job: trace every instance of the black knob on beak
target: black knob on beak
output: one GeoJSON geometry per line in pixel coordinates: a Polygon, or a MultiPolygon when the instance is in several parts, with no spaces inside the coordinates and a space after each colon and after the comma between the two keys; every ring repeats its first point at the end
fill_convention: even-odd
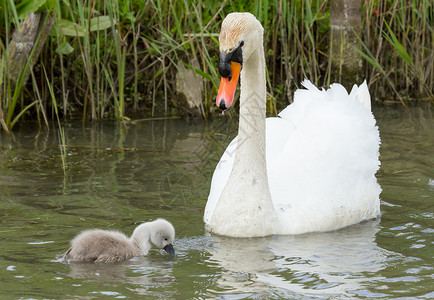
{"type": "Polygon", "coordinates": [[[227,109],[225,102],[225,100],[223,99],[220,101],[219,108],[224,111],[225,110],[227,109]]]}
{"type": "Polygon", "coordinates": [[[225,78],[229,78],[230,77],[232,72],[231,71],[230,63],[231,53],[226,54],[220,53],[219,70],[220,76],[225,78]]]}

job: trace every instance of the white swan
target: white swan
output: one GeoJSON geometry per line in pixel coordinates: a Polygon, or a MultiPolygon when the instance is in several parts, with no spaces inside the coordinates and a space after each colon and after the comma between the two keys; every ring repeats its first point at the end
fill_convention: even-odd
{"type": "Polygon", "coordinates": [[[117,231],[112,231],[96,229],[88,230],[82,232],[75,237],[71,242],[71,247],[63,256],[64,259],[71,261],[91,261],[104,263],[108,263],[120,261],[132,258],[138,256],[147,255],[151,247],[151,243],[172,255],[176,255],[172,244],[175,236],[175,231],[173,225],[169,222],[163,219],[158,219],[152,222],[143,223],[136,227],[130,239],[122,233],[117,231]]]}
{"type": "Polygon", "coordinates": [[[341,84],[332,84],[329,90],[319,90],[310,82],[306,80],[302,83],[306,89],[297,90],[294,96],[294,102],[281,112],[278,118],[266,118],[266,93],[265,62],[263,44],[263,29],[259,21],[251,13],[230,13],[223,21],[220,36],[220,56],[219,71],[222,77],[216,104],[223,109],[229,108],[233,100],[239,73],[241,82],[239,134],[229,145],[217,166],[212,179],[210,192],[204,215],[204,221],[209,231],[222,235],[237,237],[252,237],[276,234],[298,234],[308,232],[333,230],[380,216],[379,195],[381,191],[375,176],[380,164],[378,159],[380,139],[378,129],[370,109],[370,95],[365,81],[359,88],[355,84],[349,96],[341,84]]]}

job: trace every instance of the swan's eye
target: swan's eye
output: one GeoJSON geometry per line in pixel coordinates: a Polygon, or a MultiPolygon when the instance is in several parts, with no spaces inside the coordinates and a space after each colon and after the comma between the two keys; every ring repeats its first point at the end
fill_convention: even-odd
{"type": "Polygon", "coordinates": [[[167,241],[169,239],[166,238],[163,240],[167,241]]]}
{"type": "Polygon", "coordinates": [[[243,47],[244,45],[244,41],[241,41],[240,45],[239,46],[239,47],[243,47]]]}

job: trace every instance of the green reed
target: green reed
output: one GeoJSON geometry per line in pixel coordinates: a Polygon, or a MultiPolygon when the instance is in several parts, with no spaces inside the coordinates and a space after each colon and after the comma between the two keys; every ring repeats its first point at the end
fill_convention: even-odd
{"type": "Polygon", "coordinates": [[[372,53],[372,58],[377,63],[368,65],[366,75],[370,80],[372,88],[379,98],[390,100],[401,96],[408,100],[416,98],[434,100],[434,53],[433,49],[434,35],[432,24],[434,17],[434,4],[428,0],[413,1],[379,1],[377,7],[370,1],[366,1],[364,8],[366,16],[365,21],[366,38],[365,43],[372,53]],[[383,70],[379,69],[378,64],[383,70]]]}
{"type": "MultiPolygon", "coordinates": [[[[269,113],[274,115],[290,101],[293,92],[306,77],[322,87],[330,84],[329,2],[317,0],[286,1],[282,0],[224,1],[219,3],[210,0],[194,1],[164,0],[103,1],[89,0],[67,1],[47,1],[46,7],[56,17],[55,25],[29,81],[20,82],[12,91],[8,83],[8,46],[14,29],[18,27],[25,14],[13,1],[3,0],[1,4],[0,27],[2,63],[0,67],[0,122],[6,130],[19,120],[38,118],[41,111],[45,122],[50,113],[65,118],[80,117],[94,120],[115,119],[120,121],[142,116],[180,115],[184,104],[178,100],[175,90],[175,77],[179,61],[202,77],[204,81],[203,107],[202,116],[206,118],[215,111],[214,99],[219,85],[218,62],[218,35],[223,18],[232,11],[248,11],[254,13],[264,26],[264,42],[267,67],[267,106],[269,113]],[[49,101],[48,85],[51,85],[54,95],[62,101],[62,109],[55,113],[54,103],[49,101]],[[201,68],[195,69],[191,64],[193,57],[198,59],[201,68]],[[41,63],[48,65],[46,78],[42,71],[41,63]]],[[[367,78],[374,99],[392,102],[396,99],[405,106],[410,101],[417,99],[433,99],[434,81],[433,21],[434,5],[430,0],[388,0],[384,1],[364,0],[362,8],[363,24],[362,48],[358,50],[365,63],[363,76],[367,78]]]]}
{"type": "Polygon", "coordinates": [[[64,129],[61,124],[58,107],[55,94],[54,93],[52,85],[51,85],[44,65],[42,65],[43,70],[49,91],[50,96],[52,105],[54,109],[55,115],[57,122],[59,133],[59,147],[61,155],[62,167],[64,174],[68,173],[67,172],[67,165],[66,158],[67,154],[66,145],[66,137],[64,129]]]}

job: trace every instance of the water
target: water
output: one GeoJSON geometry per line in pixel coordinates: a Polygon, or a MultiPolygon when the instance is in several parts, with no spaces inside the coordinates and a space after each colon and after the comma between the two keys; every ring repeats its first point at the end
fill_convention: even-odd
{"type": "Polygon", "coordinates": [[[202,217],[213,170],[223,150],[236,133],[236,124],[228,121],[228,117],[221,117],[210,124],[172,120],[137,123],[126,127],[106,123],[91,125],[79,123],[65,125],[67,141],[66,174],[62,168],[57,131],[39,131],[36,124],[27,124],[15,129],[12,139],[0,134],[0,298],[14,299],[103,298],[208,298],[240,299],[263,298],[334,298],[434,298],[433,267],[434,201],[434,121],[428,109],[414,109],[410,116],[401,110],[377,108],[376,113],[382,139],[381,154],[382,165],[377,177],[383,189],[381,219],[352,226],[335,232],[249,239],[226,238],[210,235],[205,231],[202,217]],[[90,228],[118,229],[130,235],[137,224],[158,217],[166,218],[174,224],[178,235],[174,245],[177,255],[173,260],[161,250],[152,250],[150,255],[115,264],[61,263],[55,257],[66,250],[72,237],[82,230],[90,228]]]}

